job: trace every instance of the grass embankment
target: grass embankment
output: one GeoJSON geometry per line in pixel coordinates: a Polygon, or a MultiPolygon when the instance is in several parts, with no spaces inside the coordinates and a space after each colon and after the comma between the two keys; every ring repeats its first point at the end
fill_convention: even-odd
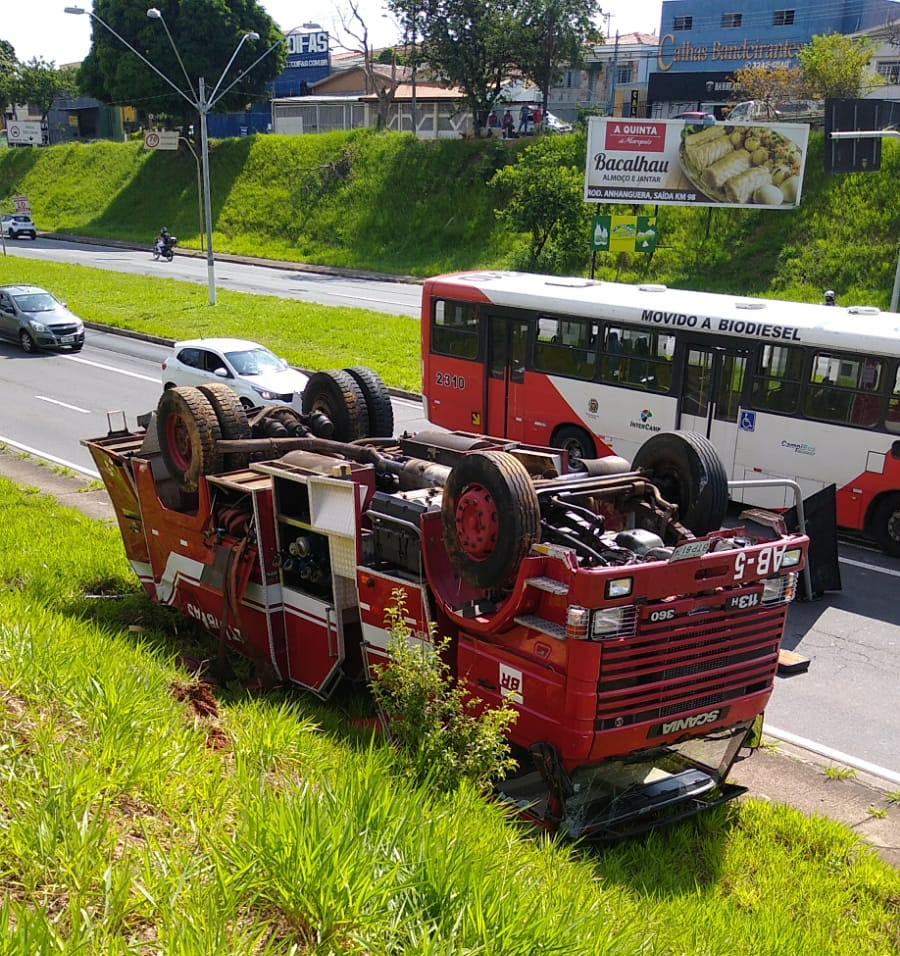
{"type": "Polygon", "coordinates": [[[179,653],[210,657],[216,649],[182,618],[168,615],[142,598],[124,557],[118,530],[68,511],[40,494],[0,479],[0,809],[0,951],[6,956],[164,954],[168,956],[273,956],[277,954],[566,954],[764,956],[877,956],[897,952],[900,877],[839,824],[754,801],[720,808],[693,822],[603,851],[550,843],[505,818],[500,809],[465,790],[443,798],[398,781],[403,773],[384,744],[349,733],[339,707],[280,692],[256,700],[235,686],[209,693],[176,658],[179,653]]]}
{"type": "MultiPolygon", "coordinates": [[[[586,151],[586,134],[511,141],[414,140],[411,136],[360,131],[309,136],[261,136],[213,142],[211,149],[211,179],[215,250],[418,276],[469,268],[532,268],[550,273],[554,257],[535,263],[528,258],[530,235],[512,231],[499,222],[495,211],[509,200],[489,184],[496,169],[555,143],[554,159],[571,169],[575,202],[580,195],[586,151]]],[[[653,256],[598,254],[596,277],[662,282],[681,287],[818,302],[825,287],[837,290],[839,303],[888,306],[896,267],[900,216],[895,187],[900,171],[900,148],[893,140],[884,141],[882,169],[875,173],[825,176],[823,168],[824,133],[813,131],[810,140],[801,205],[797,210],[750,210],[583,204],[577,234],[585,237],[576,257],[582,275],[591,271],[587,243],[593,214],[657,213],[661,244],[653,256]]],[[[199,248],[201,228],[197,199],[197,169],[191,153],[149,152],[133,142],[62,145],[45,149],[11,149],[0,152],[0,207],[10,209],[13,195],[29,196],[38,228],[149,243],[162,224],[176,234],[183,246],[199,248]]]]}
{"type": "Polygon", "coordinates": [[[50,289],[84,320],[174,340],[206,336],[237,336],[260,341],[294,365],[307,369],[328,369],[364,365],[373,368],[389,386],[421,391],[419,321],[412,318],[349,308],[326,307],[273,297],[217,290],[217,305],[210,308],[205,285],[151,277],[143,277],[72,265],[38,261],[14,256],[0,257],[0,284],[15,282],[33,283],[50,289]]]}

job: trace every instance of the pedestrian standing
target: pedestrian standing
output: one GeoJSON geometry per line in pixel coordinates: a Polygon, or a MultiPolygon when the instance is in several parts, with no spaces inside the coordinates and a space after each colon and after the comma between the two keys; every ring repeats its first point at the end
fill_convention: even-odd
{"type": "Polygon", "coordinates": [[[504,113],[502,122],[503,130],[503,138],[511,139],[515,136],[515,127],[513,115],[508,108],[504,113]]]}
{"type": "Polygon", "coordinates": [[[517,133],[527,135],[529,131],[529,124],[531,117],[531,111],[528,104],[523,104],[520,110],[520,118],[517,133]]]}

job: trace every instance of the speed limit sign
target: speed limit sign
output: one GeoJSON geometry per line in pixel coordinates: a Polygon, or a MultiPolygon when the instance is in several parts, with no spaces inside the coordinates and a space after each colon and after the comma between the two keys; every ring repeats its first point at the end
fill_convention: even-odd
{"type": "Polygon", "coordinates": [[[151,131],[146,133],[144,139],[144,148],[152,150],[178,150],[179,136],[178,131],[166,130],[160,131],[151,131]]]}

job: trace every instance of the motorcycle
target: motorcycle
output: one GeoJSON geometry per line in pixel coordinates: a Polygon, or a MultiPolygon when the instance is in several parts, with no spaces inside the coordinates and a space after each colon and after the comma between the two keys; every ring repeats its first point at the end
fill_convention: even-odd
{"type": "Polygon", "coordinates": [[[158,261],[161,257],[170,263],[174,257],[174,249],[177,244],[177,240],[175,236],[171,235],[157,238],[154,247],[153,258],[158,261]]]}

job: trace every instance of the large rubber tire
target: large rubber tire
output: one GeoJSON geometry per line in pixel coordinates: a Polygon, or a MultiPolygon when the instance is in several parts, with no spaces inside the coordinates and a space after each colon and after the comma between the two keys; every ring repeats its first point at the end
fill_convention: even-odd
{"type": "Polygon", "coordinates": [[[442,525],[444,542],[453,568],[464,581],[479,588],[490,589],[503,586],[514,577],[522,560],[540,538],[540,513],[538,499],[528,472],[518,459],[505,452],[485,451],[468,453],[451,471],[444,488],[442,503],[442,525]]]}
{"type": "Polygon", "coordinates": [[[887,496],[880,501],[874,510],[870,526],[870,532],[880,547],[886,554],[896,557],[900,557],[900,493],[894,493],[887,496]]]}
{"type": "Polygon", "coordinates": [[[26,354],[34,354],[37,350],[37,346],[30,333],[23,329],[19,335],[19,342],[22,349],[26,354]]]}
{"type": "Polygon", "coordinates": [[[348,367],[344,370],[354,379],[362,392],[366,403],[369,422],[368,437],[393,437],[394,425],[393,409],[389,392],[380,377],[372,370],[366,367],[348,367]]]}
{"type": "Polygon", "coordinates": [[[728,502],[728,479],[723,465],[711,442],[703,436],[692,432],[678,431],[654,435],[639,448],[632,463],[633,469],[645,472],[657,486],[664,499],[678,506],[680,522],[699,537],[721,527],[726,515],[728,502]]]}
{"type": "MultiPolygon", "coordinates": [[[[212,383],[198,386],[198,390],[208,399],[216,414],[222,438],[228,440],[240,440],[252,438],[252,433],[245,409],[237,395],[231,387],[223,383],[212,383]]],[[[223,466],[226,471],[245,469],[249,463],[249,452],[230,453],[223,455],[223,466]]]]}
{"type": "Polygon", "coordinates": [[[334,440],[344,442],[351,442],[369,435],[368,414],[364,395],[352,376],[341,370],[317,371],[311,375],[304,389],[302,397],[302,411],[308,414],[314,411],[323,412],[335,425],[334,440]]]}
{"type": "Polygon", "coordinates": [[[214,407],[199,389],[191,387],[175,387],[162,392],[157,409],[157,429],[162,458],[170,475],[183,492],[197,491],[200,476],[221,471],[222,462],[217,443],[222,435],[214,407]]]}
{"type": "Polygon", "coordinates": [[[596,448],[593,440],[585,430],[579,427],[570,425],[565,425],[558,428],[551,438],[551,446],[566,451],[568,458],[568,466],[570,470],[575,471],[581,468],[580,462],[585,459],[592,459],[596,457],[596,448]]]}

